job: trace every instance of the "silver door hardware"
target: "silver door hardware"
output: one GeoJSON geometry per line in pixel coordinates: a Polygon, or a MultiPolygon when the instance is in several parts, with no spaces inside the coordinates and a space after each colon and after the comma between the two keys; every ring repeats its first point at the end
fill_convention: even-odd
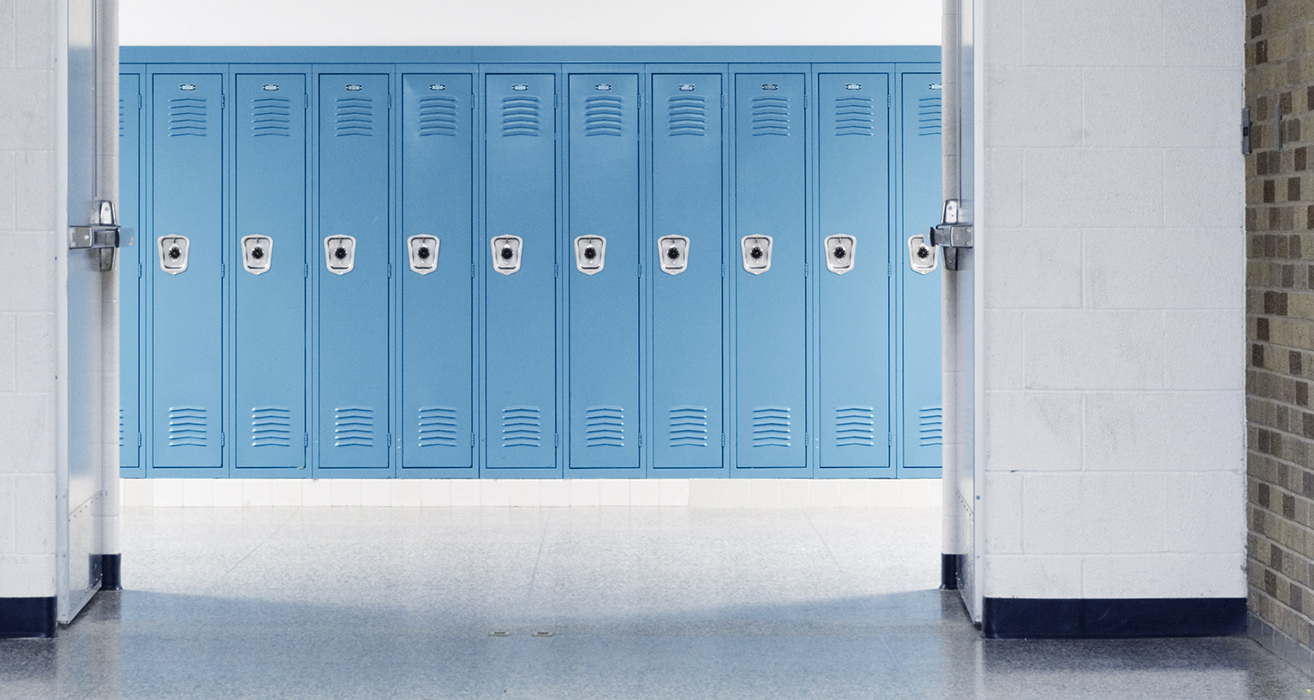
{"type": "Polygon", "coordinates": [[[519,271],[521,264],[521,253],[523,245],[522,239],[517,236],[498,236],[491,240],[492,258],[495,271],[506,276],[519,271]]]}
{"type": "Polygon", "coordinates": [[[249,235],[241,239],[244,269],[252,274],[257,275],[267,272],[271,268],[273,240],[269,236],[249,235]]]}
{"type": "Polygon", "coordinates": [[[827,267],[830,271],[839,274],[845,274],[854,268],[855,261],[856,241],[855,237],[847,235],[833,235],[826,238],[824,242],[827,267]]]}
{"type": "Polygon", "coordinates": [[[604,237],[598,236],[580,236],[575,239],[575,253],[577,269],[588,276],[598,273],[604,268],[605,262],[606,241],[604,237]]]}
{"type": "Polygon", "coordinates": [[[942,222],[938,225],[931,228],[923,238],[925,245],[932,248],[939,246],[944,247],[944,257],[946,269],[959,270],[959,250],[973,248],[973,227],[966,221],[971,218],[959,200],[946,200],[944,207],[942,222]]]}
{"type": "Polygon", "coordinates": [[[343,275],[354,270],[354,256],[356,245],[356,239],[351,236],[329,236],[324,239],[325,244],[326,262],[327,269],[334,274],[343,275]]]}
{"type": "Polygon", "coordinates": [[[97,259],[97,266],[99,271],[109,271],[113,269],[114,249],[123,246],[131,246],[135,242],[133,229],[123,228],[118,225],[117,215],[113,203],[107,200],[99,200],[93,204],[89,225],[83,226],[73,226],[69,228],[69,248],[74,250],[83,249],[92,250],[97,259]]]}
{"type": "Polygon", "coordinates": [[[772,236],[744,236],[741,240],[742,257],[744,269],[751,274],[758,275],[768,271],[771,265],[772,236]]]}
{"type": "Polygon", "coordinates": [[[168,274],[175,275],[182,273],[188,268],[189,239],[185,236],[161,236],[158,240],[159,261],[162,270],[168,274]]]}
{"type": "Polygon", "coordinates": [[[679,274],[687,269],[690,242],[687,237],[675,235],[677,236],[666,236],[659,239],[658,246],[660,267],[663,272],[673,275],[679,274]]]}
{"type": "Polygon", "coordinates": [[[938,269],[938,257],[936,248],[926,245],[923,235],[914,235],[908,239],[910,262],[912,270],[920,274],[928,274],[938,269]]]}
{"type": "Polygon", "coordinates": [[[407,239],[410,267],[412,271],[422,275],[428,274],[436,270],[440,243],[438,237],[427,235],[415,235],[407,239]]]}

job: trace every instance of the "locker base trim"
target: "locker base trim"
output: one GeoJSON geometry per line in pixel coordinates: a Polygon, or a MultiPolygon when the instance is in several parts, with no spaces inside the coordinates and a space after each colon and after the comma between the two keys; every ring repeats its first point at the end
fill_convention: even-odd
{"type": "Polygon", "coordinates": [[[961,558],[966,555],[956,554],[942,554],[941,565],[941,577],[940,590],[956,590],[960,589],[959,580],[960,564],[961,558]]]}
{"type": "Polygon", "coordinates": [[[1240,635],[1246,632],[1247,598],[1152,598],[1130,599],[1027,599],[986,597],[984,601],[982,626],[984,637],[994,639],[1042,638],[1116,638],[1222,636],[1240,635]]]}
{"type": "Polygon", "coordinates": [[[0,638],[53,638],[56,633],[56,597],[28,597],[0,598],[0,638]]]}
{"type": "Polygon", "coordinates": [[[101,591],[117,591],[122,590],[121,577],[121,554],[101,554],[101,570],[102,574],[101,591]]]}

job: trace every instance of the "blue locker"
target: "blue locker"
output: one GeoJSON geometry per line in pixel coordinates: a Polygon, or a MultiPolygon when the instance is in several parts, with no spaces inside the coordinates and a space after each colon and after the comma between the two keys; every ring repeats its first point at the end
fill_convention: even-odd
{"type": "MultiPolygon", "coordinates": [[[[943,423],[940,352],[941,342],[940,271],[920,276],[900,264],[902,275],[902,322],[903,468],[928,469],[924,476],[937,476],[942,463],[943,423]]],[[[941,104],[940,77],[938,73],[904,73],[902,78],[902,241],[920,233],[941,219],[941,104]]]]}
{"type": "Polygon", "coordinates": [[[819,328],[820,474],[834,469],[834,476],[855,476],[854,468],[865,468],[861,476],[894,475],[890,457],[889,312],[889,169],[889,74],[880,73],[824,73],[818,76],[819,122],[819,262],[819,328]]]}
{"type": "Polygon", "coordinates": [[[653,469],[721,469],[723,465],[723,258],[724,254],[722,76],[718,74],[660,74],[652,76],[652,257],[647,258],[652,282],[653,469]]]}
{"type": "Polygon", "coordinates": [[[638,76],[634,74],[571,74],[568,80],[568,235],[561,240],[568,261],[569,319],[569,469],[618,470],[639,470],[639,341],[639,169],[638,76]]]}
{"type": "Polygon", "coordinates": [[[133,246],[120,249],[118,264],[120,308],[120,394],[119,427],[120,464],[124,475],[140,476],[140,342],[139,329],[142,274],[140,256],[143,250],[152,248],[144,237],[139,223],[140,165],[141,76],[137,74],[121,74],[119,105],[120,190],[117,204],[120,224],[137,232],[137,243],[133,246]]]}
{"type": "Polygon", "coordinates": [[[403,76],[401,231],[398,266],[402,277],[402,468],[456,468],[473,471],[472,295],[473,181],[472,77],[464,74],[409,74],[403,76]]]}
{"type": "Polygon", "coordinates": [[[530,74],[491,74],[485,76],[485,250],[490,259],[485,274],[485,414],[486,467],[490,470],[534,470],[549,473],[556,468],[557,417],[556,404],[556,231],[556,75],[549,73],[530,74]]]}
{"type": "Polygon", "coordinates": [[[224,147],[222,73],[191,74],[154,74],[152,80],[151,189],[153,241],[142,241],[152,248],[151,341],[153,345],[151,367],[152,465],[156,468],[222,469],[223,435],[223,314],[222,263],[224,147]]]}
{"type": "Polygon", "coordinates": [[[736,367],[736,415],[737,468],[793,468],[806,475],[807,432],[807,287],[805,275],[806,215],[806,75],[802,73],[753,74],[742,73],[735,75],[735,183],[736,367]]]}
{"type": "Polygon", "coordinates": [[[236,442],[235,469],[300,469],[305,467],[306,283],[306,179],[307,169],[306,78],[299,74],[237,74],[235,101],[236,111],[234,201],[234,233],[230,248],[230,266],[236,277],[234,307],[236,442]]]}
{"type": "Polygon", "coordinates": [[[323,74],[319,76],[319,151],[318,238],[315,254],[318,284],[317,314],[318,468],[385,469],[389,467],[389,192],[390,188],[389,115],[389,74],[323,74]]]}

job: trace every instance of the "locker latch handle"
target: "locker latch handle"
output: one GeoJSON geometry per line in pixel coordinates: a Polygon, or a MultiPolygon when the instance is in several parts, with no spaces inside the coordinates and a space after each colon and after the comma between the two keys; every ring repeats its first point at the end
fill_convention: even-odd
{"type": "Polygon", "coordinates": [[[134,242],[134,233],[132,229],[119,226],[114,203],[108,200],[98,200],[93,205],[89,225],[69,227],[69,250],[91,250],[96,255],[98,271],[111,271],[113,267],[115,249],[122,246],[131,246],[134,242]]]}
{"type": "MultiPolygon", "coordinates": [[[[973,227],[967,221],[968,215],[960,200],[947,200],[944,205],[942,220],[940,224],[929,229],[928,233],[924,236],[913,238],[921,238],[924,245],[932,249],[937,246],[944,247],[945,268],[952,270],[959,270],[959,250],[973,248],[973,227]]],[[[918,266],[914,264],[914,270],[918,270],[918,266]]]]}

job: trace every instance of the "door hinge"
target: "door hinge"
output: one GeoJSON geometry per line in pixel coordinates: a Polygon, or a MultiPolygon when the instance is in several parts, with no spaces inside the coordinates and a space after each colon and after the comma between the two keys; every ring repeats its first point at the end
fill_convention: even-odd
{"type": "Polygon", "coordinates": [[[891,108],[892,106],[892,97],[891,95],[887,93],[887,109],[891,108]]]}
{"type": "Polygon", "coordinates": [[[393,106],[392,101],[392,97],[390,93],[387,96],[387,105],[390,110],[393,106]]]}
{"type": "Polygon", "coordinates": [[[303,433],[303,447],[309,447],[308,433],[303,433]]]}
{"type": "Polygon", "coordinates": [[[724,278],[726,277],[726,267],[725,263],[721,263],[721,277],[724,278]]]}
{"type": "Polygon", "coordinates": [[[810,434],[805,432],[804,438],[804,442],[805,448],[810,448],[811,446],[810,438],[810,434]]]}
{"type": "Polygon", "coordinates": [[[141,433],[137,433],[137,447],[141,448],[140,447],[143,445],[143,439],[141,433]]]}
{"type": "Polygon", "coordinates": [[[221,110],[226,109],[226,95],[222,93],[220,95],[221,110]]]}
{"type": "Polygon", "coordinates": [[[720,96],[720,107],[723,111],[725,108],[725,95],[723,94],[721,95],[720,96]]]}
{"type": "Polygon", "coordinates": [[[559,434],[555,433],[554,434],[554,447],[560,446],[559,445],[559,434]]]}
{"type": "Polygon", "coordinates": [[[475,433],[472,432],[470,435],[470,446],[473,447],[476,445],[476,437],[475,433]]]}
{"type": "Polygon", "coordinates": [[[308,263],[303,263],[303,278],[308,278],[308,263]]]}
{"type": "Polygon", "coordinates": [[[388,278],[392,278],[392,264],[388,262],[387,269],[387,274],[388,278]]]}
{"type": "Polygon", "coordinates": [[[141,111],[144,106],[144,97],[140,94],[138,94],[138,103],[137,105],[138,111],[141,111]]]}
{"type": "Polygon", "coordinates": [[[225,446],[226,444],[226,433],[222,432],[221,433],[221,447],[225,446]]]}
{"type": "Polygon", "coordinates": [[[893,442],[892,435],[892,433],[887,433],[887,446],[892,446],[893,442]]]}
{"type": "Polygon", "coordinates": [[[723,432],[720,437],[720,443],[721,447],[725,447],[726,445],[726,436],[723,432]]]}
{"type": "Polygon", "coordinates": [[[472,263],[470,266],[470,275],[473,279],[476,275],[476,266],[472,263]]]}
{"type": "Polygon", "coordinates": [[[643,276],[643,268],[642,263],[638,263],[638,276],[641,277],[643,276]]]}
{"type": "Polygon", "coordinates": [[[138,262],[137,269],[138,273],[137,275],[138,279],[141,279],[143,275],[143,267],[140,262],[138,262]]]}
{"type": "Polygon", "coordinates": [[[226,277],[226,266],[224,262],[220,262],[220,274],[221,278],[226,277]]]}
{"type": "Polygon", "coordinates": [[[307,94],[303,94],[303,110],[308,110],[309,106],[309,100],[307,94]]]}
{"type": "Polygon", "coordinates": [[[1242,143],[1241,147],[1243,155],[1249,155],[1252,151],[1252,122],[1249,108],[1243,108],[1241,120],[1241,129],[1242,143]]]}
{"type": "Polygon", "coordinates": [[[554,278],[557,278],[559,275],[559,265],[556,263],[554,263],[554,278]]]}
{"type": "Polygon", "coordinates": [[[643,445],[643,434],[640,433],[637,438],[638,446],[640,449],[643,445]]]}
{"type": "Polygon", "coordinates": [[[387,448],[392,446],[392,439],[391,432],[387,433],[386,444],[387,448]]]}

